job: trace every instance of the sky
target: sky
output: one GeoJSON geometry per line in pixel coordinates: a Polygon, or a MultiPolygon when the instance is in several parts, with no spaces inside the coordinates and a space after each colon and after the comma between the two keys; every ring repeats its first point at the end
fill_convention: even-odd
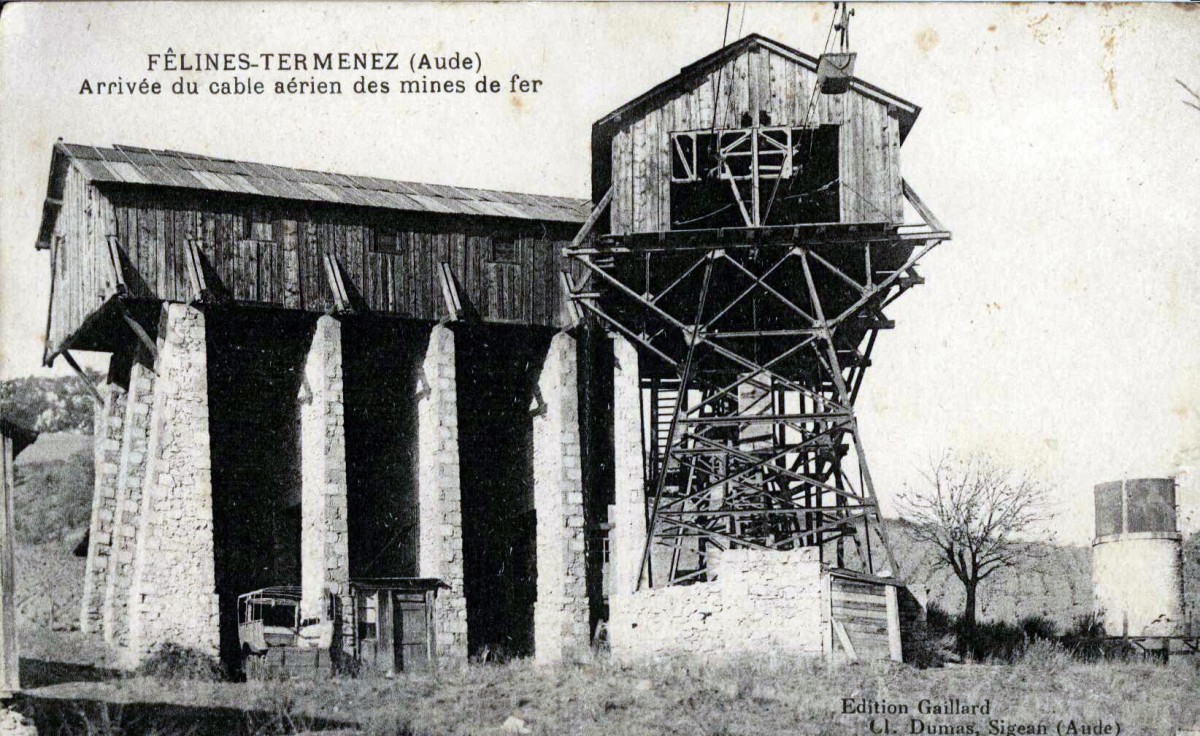
{"type": "MultiPolygon", "coordinates": [[[[1053,528],[1064,542],[1086,543],[1092,530],[1091,486],[1124,475],[1162,475],[1200,464],[1200,121],[1180,81],[1200,92],[1200,7],[1180,5],[859,4],[850,30],[859,76],[924,108],[900,156],[904,175],[955,236],[921,263],[926,282],[888,310],[898,327],[881,335],[859,401],[860,425],[885,513],[897,491],[920,482],[920,470],[943,452],[985,452],[1046,482],[1056,503],[1053,528]]],[[[53,141],[135,145],[356,174],[590,198],[590,127],[592,122],[721,45],[726,4],[295,4],[9,4],[0,21],[0,378],[39,373],[49,287],[48,256],[34,249],[53,141]],[[147,71],[148,54],[174,52],[395,51],[405,66],[412,53],[480,55],[483,73],[506,84],[513,73],[543,82],[537,94],[277,96],[80,96],[82,80],[172,82],[179,74],[147,71]]],[[[729,39],[756,32],[815,54],[824,46],[832,10],[829,4],[732,4],[729,39]]],[[[236,76],[285,83],[293,74],[255,70],[236,76]]],[[[1182,500],[1200,505],[1194,470],[1182,500]]],[[[367,73],[378,80],[409,76],[406,71],[367,73]]],[[[473,85],[474,72],[451,73],[473,85]]],[[[206,82],[232,73],[188,77],[206,82]]],[[[358,74],[338,73],[348,88],[358,74]]]]}

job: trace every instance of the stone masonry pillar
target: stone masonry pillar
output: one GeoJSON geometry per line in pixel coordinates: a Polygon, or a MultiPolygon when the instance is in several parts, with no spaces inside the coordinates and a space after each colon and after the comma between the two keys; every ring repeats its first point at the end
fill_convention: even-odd
{"type": "Polygon", "coordinates": [[[101,389],[105,403],[96,406],[93,431],[94,475],[93,501],[80,621],[80,629],[87,634],[101,631],[104,604],[113,538],[113,529],[117,503],[117,490],[127,392],[116,384],[106,384],[101,389]]]}
{"type": "Polygon", "coordinates": [[[464,588],[462,524],[456,373],[455,335],[446,325],[437,325],[432,330],[423,362],[418,390],[418,481],[419,537],[418,564],[420,577],[438,578],[450,588],[438,590],[435,606],[434,624],[438,658],[441,663],[465,663],[467,658],[467,624],[464,588]]]}
{"type": "Polygon", "coordinates": [[[155,376],[152,366],[136,360],[131,365],[118,476],[116,486],[117,495],[116,514],[103,611],[103,629],[106,642],[114,646],[127,645],[129,591],[132,580],[136,536],[141,505],[142,490],[146,472],[150,431],[150,417],[154,394],[155,376]]]}
{"type": "Polygon", "coordinates": [[[637,350],[625,337],[618,336],[613,338],[613,431],[615,468],[614,503],[611,510],[612,529],[610,543],[611,573],[614,577],[610,588],[613,596],[632,594],[636,588],[646,536],[643,430],[641,415],[641,395],[637,350]]]}
{"type": "Polygon", "coordinates": [[[302,515],[301,542],[302,618],[327,618],[327,593],[337,601],[343,625],[343,644],[351,643],[353,635],[349,593],[348,522],[341,322],[329,315],[318,319],[304,367],[303,383],[300,394],[301,477],[302,515]]]}
{"type": "Polygon", "coordinates": [[[553,338],[537,384],[536,412],[533,421],[533,480],[536,517],[537,593],[534,614],[534,638],[535,660],[540,663],[560,663],[574,652],[582,653],[589,647],[588,606],[585,575],[585,550],[581,452],[578,422],[577,352],[575,340],[566,333],[559,333],[553,338]]]}
{"type": "Polygon", "coordinates": [[[154,649],[168,644],[217,657],[219,646],[218,596],[215,591],[215,574],[205,315],[196,308],[180,304],[165,304],[160,322],[149,448],[149,464],[142,495],[129,606],[129,647],[124,653],[124,664],[135,665],[154,649]]]}

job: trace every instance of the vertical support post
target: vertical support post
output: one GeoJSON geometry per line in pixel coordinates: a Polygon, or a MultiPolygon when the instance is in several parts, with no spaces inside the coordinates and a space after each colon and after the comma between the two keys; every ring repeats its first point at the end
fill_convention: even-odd
{"type": "Polygon", "coordinates": [[[537,596],[534,613],[534,651],[537,663],[557,663],[587,649],[589,642],[588,609],[585,573],[585,547],[581,452],[578,422],[578,370],[575,340],[563,331],[552,339],[537,385],[541,408],[533,420],[534,501],[536,514],[537,596]]]}
{"type": "Polygon", "coordinates": [[[348,494],[345,443],[343,358],[341,322],[327,315],[318,318],[304,366],[299,402],[301,458],[301,618],[329,621],[328,605],[333,602],[333,628],[343,649],[352,648],[354,635],[350,612],[347,502],[348,494]]]}
{"type": "Polygon", "coordinates": [[[0,695],[9,696],[20,689],[19,667],[19,655],[15,611],[15,570],[13,514],[14,465],[15,451],[13,439],[6,435],[0,435],[0,513],[3,517],[0,521],[0,590],[0,695]]]}
{"type": "Polygon", "coordinates": [[[885,592],[888,640],[890,657],[893,661],[902,662],[903,658],[902,636],[899,611],[898,590],[895,585],[884,585],[885,592]]]}
{"type": "Polygon", "coordinates": [[[160,323],[148,470],[142,496],[129,607],[129,647],[124,654],[124,664],[135,666],[157,647],[172,645],[215,657],[219,647],[218,597],[215,591],[215,571],[205,315],[197,309],[183,304],[164,304],[160,323]]]}
{"type": "Polygon", "coordinates": [[[102,628],[105,594],[107,590],[114,526],[118,495],[118,480],[122,447],[126,400],[126,391],[119,386],[109,383],[102,386],[103,403],[95,406],[93,435],[94,469],[93,499],[80,619],[80,629],[85,633],[99,633],[102,628]]]}
{"type": "Polygon", "coordinates": [[[636,347],[624,337],[614,336],[613,341],[613,394],[614,502],[612,513],[611,550],[612,596],[632,595],[636,588],[642,552],[646,541],[645,459],[641,410],[639,362],[636,347]]]}
{"type": "Polygon", "coordinates": [[[102,614],[104,638],[110,645],[122,647],[128,643],[128,599],[133,576],[134,557],[141,507],[141,499],[148,461],[152,409],[156,377],[152,366],[135,358],[131,367],[116,488],[116,510],[106,589],[102,614]]]}
{"type": "MultiPolygon", "coordinates": [[[[801,260],[813,307],[816,313],[819,338],[826,346],[827,368],[836,390],[839,402],[853,411],[853,406],[843,378],[842,369],[836,351],[832,329],[826,320],[818,291],[812,273],[807,252],[803,252],[801,260]]],[[[856,417],[850,423],[850,433],[862,478],[864,503],[872,506],[864,514],[864,536],[868,536],[868,572],[877,573],[870,557],[869,537],[871,520],[881,530],[882,520],[878,510],[877,497],[859,432],[856,417]]],[[[881,533],[881,540],[888,563],[888,574],[894,576],[898,574],[898,566],[887,538],[881,533]]]]}
{"type": "Polygon", "coordinates": [[[434,634],[438,663],[465,664],[467,657],[467,625],[462,546],[462,522],[455,339],[453,331],[447,325],[437,325],[431,331],[419,378],[418,397],[418,481],[419,537],[418,564],[420,576],[440,579],[447,587],[437,592],[434,604],[434,634]]]}

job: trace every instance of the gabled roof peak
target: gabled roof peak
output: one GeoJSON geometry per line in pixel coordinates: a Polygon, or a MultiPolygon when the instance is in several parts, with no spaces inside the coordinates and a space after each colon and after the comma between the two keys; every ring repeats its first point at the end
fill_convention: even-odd
{"type": "MultiPolygon", "coordinates": [[[[683,67],[678,74],[668,79],[600,119],[593,125],[593,136],[602,135],[641,109],[651,106],[663,98],[678,91],[697,78],[706,74],[730,60],[754,48],[763,48],[780,55],[815,72],[819,62],[818,58],[757,33],[751,33],[683,67]]],[[[850,84],[851,92],[859,94],[896,108],[900,123],[901,140],[906,137],[920,111],[919,106],[855,77],[850,84]]]]}

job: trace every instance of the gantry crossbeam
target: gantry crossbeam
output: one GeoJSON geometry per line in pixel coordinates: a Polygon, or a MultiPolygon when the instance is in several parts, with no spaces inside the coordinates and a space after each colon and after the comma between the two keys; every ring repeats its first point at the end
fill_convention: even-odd
{"type": "Polygon", "coordinates": [[[587,237],[610,197],[606,195],[565,254],[586,277],[562,279],[578,317],[626,336],[641,348],[647,465],[646,489],[648,527],[637,584],[676,584],[706,579],[719,553],[732,548],[783,549],[817,545],[828,564],[874,573],[899,574],[881,524],[876,494],[854,408],[879,330],[892,327],[882,309],[922,280],[914,268],[923,256],[950,235],[906,184],[903,191],[924,221],[916,226],[830,224],[587,237]]]}

